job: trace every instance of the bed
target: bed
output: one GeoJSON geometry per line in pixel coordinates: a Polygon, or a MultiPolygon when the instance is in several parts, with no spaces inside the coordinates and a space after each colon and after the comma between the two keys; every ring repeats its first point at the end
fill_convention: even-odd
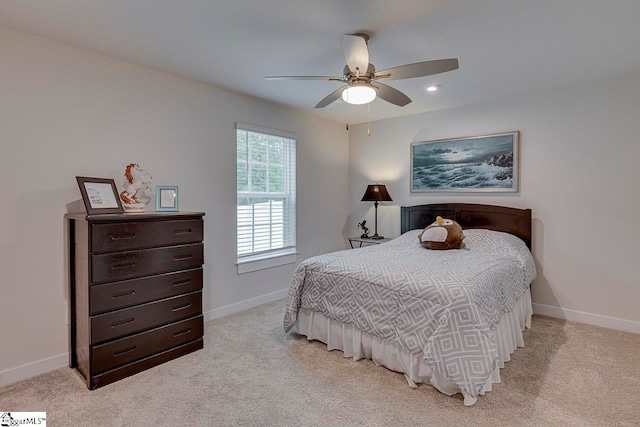
{"type": "Polygon", "coordinates": [[[461,392],[468,407],[500,380],[500,369],[518,347],[524,346],[522,331],[529,327],[532,315],[530,286],[537,272],[531,253],[531,210],[485,205],[456,203],[401,207],[401,236],[387,243],[313,257],[301,262],[292,277],[284,320],[285,331],[294,330],[310,339],[324,342],[329,350],[338,349],[353,360],[372,359],[375,363],[404,374],[410,386],[429,384],[449,396],[461,392]],[[435,221],[437,215],[455,220],[463,227],[466,236],[463,247],[457,250],[435,251],[422,248],[418,240],[419,231],[435,221]]]}

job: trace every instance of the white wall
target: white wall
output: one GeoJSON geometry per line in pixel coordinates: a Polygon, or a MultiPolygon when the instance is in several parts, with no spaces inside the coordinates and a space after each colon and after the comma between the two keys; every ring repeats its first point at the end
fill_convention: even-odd
{"type": "MultiPolygon", "coordinates": [[[[391,237],[399,235],[399,206],[444,202],[486,203],[533,209],[533,251],[538,267],[538,278],[532,287],[534,303],[575,311],[627,320],[626,329],[640,331],[640,274],[640,225],[640,182],[636,168],[640,157],[640,76],[636,76],[578,86],[559,91],[525,95],[516,98],[371,123],[372,136],[366,137],[366,125],[353,126],[350,132],[350,234],[356,235],[355,225],[364,218],[373,223],[373,209],[370,203],[359,202],[368,183],[385,183],[394,201],[379,207],[379,233],[391,237]],[[409,190],[410,142],[479,135],[515,130],[521,130],[521,190],[518,194],[473,195],[412,194],[409,190]]],[[[623,328],[625,322],[606,323],[606,319],[573,312],[575,319],[623,328]]],[[[549,315],[560,311],[548,310],[549,315]]]]}
{"type": "Polygon", "coordinates": [[[63,217],[69,205],[81,198],[74,176],[112,177],[121,186],[124,165],[135,161],[153,175],[155,185],[179,185],[181,210],[205,211],[205,269],[204,310],[208,311],[288,288],[294,264],[237,276],[235,264],[235,123],[239,121],[298,134],[298,244],[300,259],[345,247],[342,232],[348,213],[348,136],[342,125],[320,119],[283,107],[22,33],[0,26],[0,231],[0,335],[4,344],[0,356],[0,373],[22,365],[63,354],[68,351],[66,243],[63,217]]]}

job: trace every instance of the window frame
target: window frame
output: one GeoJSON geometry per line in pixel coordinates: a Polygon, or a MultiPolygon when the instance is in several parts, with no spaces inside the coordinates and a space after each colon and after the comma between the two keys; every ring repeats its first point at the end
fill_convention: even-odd
{"type": "MultiPolygon", "coordinates": [[[[236,125],[236,264],[239,274],[297,262],[296,203],[297,157],[297,138],[293,133],[266,128],[239,122],[236,125]],[[283,216],[282,229],[290,232],[289,241],[283,241],[283,247],[279,248],[255,251],[244,254],[239,254],[239,234],[241,226],[239,226],[239,201],[243,198],[262,198],[270,200],[282,198],[283,202],[283,216]],[[250,187],[245,191],[239,191],[238,178],[239,166],[241,161],[238,157],[238,131],[247,132],[247,138],[249,132],[283,139],[283,150],[284,162],[282,166],[283,176],[283,186],[282,191],[270,191],[270,167],[277,164],[271,165],[271,153],[267,152],[265,161],[251,161],[248,140],[247,147],[246,170],[247,176],[252,165],[264,165],[267,171],[265,180],[267,192],[253,191],[250,187]]],[[[254,233],[256,225],[253,218],[250,225],[254,233]]],[[[269,206],[269,215],[273,215],[273,208],[269,206]]],[[[274,239],[270,230],[269,243],[274,239]]],[[[273,224],[270,217],[269,228],[273,224]]],[[[252,245],[256,238],[252,237],[252,245]]]]}

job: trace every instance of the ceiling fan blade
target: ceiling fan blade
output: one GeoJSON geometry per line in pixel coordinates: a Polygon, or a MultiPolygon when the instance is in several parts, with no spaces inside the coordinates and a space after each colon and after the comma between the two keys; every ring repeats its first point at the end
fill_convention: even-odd
{"type": "Polygon", "coordinates": [[[380,71],[375,73],[375,78],[379,80],[383,78],[389,80],[406,79],[427,76],[454,70],[459,68],[458,58],[453,58],[451,59],[447,59],[428,61],[411,64],[395,67],[380,71]]]}
{"type": "Polygon", "coordinates": [[[376,88],[377,96],[386,101],[399,106],[402,107],[412,102],[410,98],[403,93],[396,89],[387,85],[378,82],[370,85],[376,88]]]}
{"type": "Polygon", "coordinates": [[[345,34],[343,37],[343,50],[346,62],[351,72],[355,74],[358,68],[361,74],[366,73],[369,65],[369,54],[366,40],[361,36],[345,34]]]}
{"type": "Polygon", "coordinates": [[[335,81],[344,81],[342,77],[334,76],[268,76],[264,78],[267,80],[314,80],[335,81]]]}
{"type": "Polygon", "coordinates": [[[314,108],[322,108],[332,103],[341,97],[342,93],[349,86],[345,85],[336,90],[327,96],[318,103],[314,108]]]}

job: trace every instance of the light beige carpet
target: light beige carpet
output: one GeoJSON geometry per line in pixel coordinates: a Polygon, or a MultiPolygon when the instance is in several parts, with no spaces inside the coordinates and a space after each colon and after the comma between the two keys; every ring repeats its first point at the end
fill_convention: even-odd
{"type": "Polygon", "coordinates": [[[525,348],[516,351],[502,373],[502,381],[472,407],[464,407],[460,395],[447,397],[426,384],[412,390],[402,375],[377,366],[370,361],[353,362],[338,351],[328,352],[323,344],[292,334],[284,334],[282,327],[284,301],[278,301],[235,315],[207,323],[205,329],[205,349],[94,391],[88,391],[75,370],[64,368],[0,389],[0,410],[21,411],[46,411],[49,426],[289,426],[322,425],[352,426],[361,425],[382,426],[511,425],[604,426],[640,425],[640,336],[556,319],[535,316],[532,329],[525,333],[525,348]]]}

